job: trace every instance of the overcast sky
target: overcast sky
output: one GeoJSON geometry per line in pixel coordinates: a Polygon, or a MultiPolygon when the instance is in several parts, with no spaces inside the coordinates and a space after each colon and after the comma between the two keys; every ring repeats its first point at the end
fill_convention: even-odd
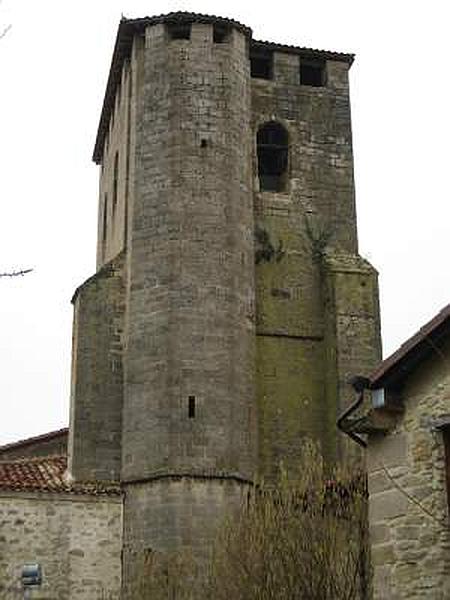
{"type": "Polygon", "coordinates": [[[1,202],[0,271],[32,267],[35,272],[23,278],[0,280],[0,444],[66,426],[68,422],[72,312],[70,301],[74,289],[95,271],[98,168],[90,161],[120,13],[128,17],[150,16],[175,10],[188,10],[236,18],[252,28],[255,38],[302,46],[356,53],[356,60],[351,70],[351,89],[360,251],[380,272],[383,347],[385,357],[449,301],[449,213],[450,81],[447,68],[450,40],[445,1],[383,0],[368,2],[352,0],[302,2],[202,1],[136,1],[78,2],[5,0],[0,5],[0,29],[12,25],[0,43],[0,196],[1,202]]]}

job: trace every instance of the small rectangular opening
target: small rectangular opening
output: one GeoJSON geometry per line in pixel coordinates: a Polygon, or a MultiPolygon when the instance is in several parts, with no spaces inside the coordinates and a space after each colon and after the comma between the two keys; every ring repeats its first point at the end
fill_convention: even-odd
{"type": "Polygon", "coordinates": [[[448,512],[450,518],[450,425],[443,428],[442,433],[443,433],[444,451],[445,455],[446,485],[448,512]]]}
{"type": "Polygon", "coordinates": [[[191,23],[168,23],[167,26],[168,35],[170,40],[190,40],[191,34],[191,23]]]}
{"type": "Polygon", "coordinates": [[[102,237],[103,253],[105,248],[107,237],[107,227],[108,205],[108,196],[106,192],[104,195],[103,215],[102,232],[102,237]]]}
{"type": "Polygon", "coordinates": [[[112,211],[113,219],[115,216],[118,198],[118,189],[119,167],[119,153],[120,152],[116,151],[114,159],[113,180],[113,188],[112,207],[112,211]]]}
{"type": "Polygon", "coordinates": [[[300,84],[303,85],[315,87],[321,87],[326,85],[326,63],[322,60],[308,60],[300,59],[300,84]]]}
{"type": "Polygon", "coordinates": [[[230,28],[226,26],[219,24],[214,24],[213,27],[213,42],[218,44],[227,42],[230,34],[230,28]]]}
{"type": "Polygon", "coordinates": [[[195,396],[189,396],[188,399],[188,416],[191,420],[191,418],[195,418],[195,405],[196,399],[195,401],[195,396]]]}
{"type": "Polygon", "coordinates": [[[250,51],[250,59],[251,77],[256,78],[269,80],[273,79],[273,52],[269,51],[263,51],[260,50],[256,51],[250,51]]]}

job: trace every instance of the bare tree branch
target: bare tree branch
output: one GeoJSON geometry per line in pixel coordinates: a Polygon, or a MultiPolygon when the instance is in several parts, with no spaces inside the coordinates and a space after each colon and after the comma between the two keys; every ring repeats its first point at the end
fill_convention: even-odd
{"type": "Polygon", "coordinates": [[[14,271],[10,272],[0,273],[0,278],[7,277],[13,277],[22,276],[29,273],[33,271],[33,269],[23,269],[25,270],[14,271]]]}
{"type": "Polygon", "coordinates": [[[6,36],[6,35],[11,28],[12,26],[11,24],[7,26],[0,32],[0,39],[1,39],[6,36]]]}
{"type": "MultiPolygon", "coordinates": [[[[12,26],[11,24],[7,25],[7,26],[0,30],[0,39],[1,39],[6,36],[6,35],[11,28],[12,26]]],[[[0,0],[0,5],[2,2],[2,0],[0,0]]]]}

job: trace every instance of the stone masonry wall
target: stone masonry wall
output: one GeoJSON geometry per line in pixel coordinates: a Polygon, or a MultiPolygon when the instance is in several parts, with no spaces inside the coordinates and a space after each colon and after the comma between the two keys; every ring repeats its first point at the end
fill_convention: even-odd
{"type": "Polygon", "coordinates": [[[124,597],[139,598],[135,588],[142,550],[175,551],[189,544],[196,555],[206,552],[219,523],[240,497],[243,480],[252,479],[256,466],[256,415],[254,400],[254,265],[251,160],[249,66],[246,36],[232,28],[223,44],[213,41],[213,24],[192,22],[190,39],[171,39],[163,23],[146,29],[136,141],[135,195],[128,256],[127,315],[123,425],[124,543],[124,597]],[[182,476],[183,482],[171,482],[182,476]]]}
{"type": "Polygon", "coordinates": [[[0,495],[0,600],[20,600],[24,597],[20,582],[21,567],[28,562],[39,562],[43,570],[43,585],[39,590],[35,589],[31,598],[39,600],[119,600],[121,583],[122,511],[121,498],[110,496],[98,497],[68,494],[9,492],[2,491],[0,495]]]}
{"type": "Polygon", "coordinates": [[[185,477],[184,478],[169,478],[127,486],[127,500],[124,506],[124,547],[123,551],[124,571],[124,584],[122,600],[141,599],[139,583],[143,575],[143,562],[153,551],[171,553],[186,551],[188,557],[193,557],[201,563],[210,556],[213,541],[220,527],[226,519],[241,509],[247,489],[240,481],[185,477]]]}
{"type": "Polygon", "coordinates": [[[357,255],[329,252],[323,258],[323,285],[322,289],[325,314],[325,362],[326,406],[323,417],[327,422],[327,435],[323,443],[325,456],[338,456],[353,466],[356,460],[359,464],[363,459],[361,448],[346,436],[337,431],[336,422],[340,414],[355,400],[354,391],[348,381],[356,374],[368,377],[381,359],[381,345],[377,272],[368,262],[357,255]]]}
{"type": "Polygon", "coordinates": [[[226,43],[214,43],[212,24],[193,23],[190,40],[170,40],[164,24],[148,27],[146,32],[141,113],[138,117],[136,187],[129,252],[129,265],[123,434],[123,477],[124,481],[144,478],[159,473],[184,472],[227,472],[252,477],[255,468],[254,351],[254,309],[253,219],[250,164],[251,154],[249,131],[250,113],[249,67],[244,36],[234,29],[226,43]],[[189,417],[189,397],[195,405],[195,416],[189,417]]]}
{"type": "MultiPolygon", "coordinates": [[[[259,126],[274,119],[286,128],[289,140],[288,182],[284,193],[256,191],[254,195],[255,211],[255,240],[263,258],[256,261],[257,379],[259,420],[260,470],[266,476],[276,473],[281,460],[287,467],[298,460],[300,441],[306,434],[318,440],[327,461],[334,461],[340,455],[336,433],[336,420],[351,391],[346,382],[353,367],[370,372],[380,358],[380,345],[376,272],[357,255],[356,220],[353,175],[353,162],[348,79],[348,64],[330,60],[326,62],[326,85],[319,87],[300,85],[300,57],[295,53],[275,52],[273,80],[252,79],[252,127],[255,140],[259,126]]],[[[257,158],[253,152],[255,189],[259,190],[257,158]]]]}
{"type": "Polygon", "coordinates": [[[115,100],[109,124],[109,129],[105,142],[101,167],[100,178],[98,210],[97,260],[97,269],[114,258],[127,245],[128,229],[133,201],[133,185],[135,161],[135,123],[138,98],[138,74],[140,54],[140,41],[136,40],[130,60],[126,61],[122,68],[120,82],[116,92],[115,100]],[[116,186],[114,185],[116,161],[117,159],[116,186]]]}
{"type": "Polygon", "coordinates": [[[372,435],[369,440],[368,461],[370,501],[370,517],[375,600],[409,600],[413,599],[442,600],[450,598],[450,516],[447,509],[444,452],[442,433],[434,428],[436,419],[450,413],[450,342],[445,347],[439,348],[428,361],[424,362],[408,380],[402,392],[402,398],[405,410],[394,430],[385,435],[372,435]]]}
{"type": "Polygon", "coordinates": [[[119,255],[79,288],[74,296],[74,314],[70,425],[68,449],[68,471],[76,480],[119,480],[121,464],[122,405],[123,396],[123,371],[122,364],[125,291],[123,271],[124,256],[119,255]]]}
{"type": "Polygon", "coordinates": [[[215,34],[212,21],[194,18],[189,35],[170,35],[170,23],[154,22],[135,36],[130,63],[125,62],[103,157],[100,192],[98,266],[105,265],[80,291],[75,306],[74,364],[69,461],[72,474],[79,478],[117,476],[119,467],[124,491],[124,586],[129,597],[138,598],[134,583],[142,552],[190,546],[197,555],[205,551],[222,516],[234,507],[258,468],[262,476],[272,475],[280,463],[296,463],[302,435],[319,438],[327,459],[336,459],[335,425],[343,378],[350,366],[344,355],[371,347],[376,362],[379,337],[374,315],[353,315],[352,302],[376,298],[376,278],[367,276],[373,286],[362,292],[352,269],[333,272],[324,255],[338,253],[358,262],[347,61],[326,60],[326,87],[300,85],[301,56],[294,52],[275,51],[273,82],[250,78],[249,39],[245,31],[230,24],[225,36],[215,34]],[[285,193],[268,193],[258,190],[256,138],[259,125],[274,119],[285,125],[289,139],[288,185],[285,193]],[[104,280],[102,269],[126,245],[124,272],[104,280]],[[115,157],[118,151],[117,204],[112,208],[115,157]],[[258,261],[258,245],[270,245],[271,251],[258,261]],[[125,335],[117,340],[117,322],[125,335]],[[344,294],[348,281],[354,293],[344,294]]]}

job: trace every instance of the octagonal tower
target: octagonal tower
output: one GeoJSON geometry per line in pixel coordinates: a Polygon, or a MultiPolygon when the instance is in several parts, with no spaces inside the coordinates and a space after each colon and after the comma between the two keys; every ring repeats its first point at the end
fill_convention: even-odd
{"type": "Polygon", "coordinates": [[[357,245],[348,78],[352,55],[254,41],[248,28],[232,20],[185,12],[120,22],[93,158],[101,167],[96,274],[77,289],[74,298],[74,331],[69,470],[74,479],[121,479],[124,492],[123,598],[139,598],[136,582],[147,554],[191,548],[198,557],[206,556],[222,517],[239,508],[242,496],[257,474],[274,478],[282,460],[287,466],[296,466],[303,436],[318,439],[324,455],[330,462],[346,454],[336,435],[335,420],[350,399],[345,380],[355,372],[369,371],[379,360],[380,349],[376,271],[358,255],[357,245]]]}

